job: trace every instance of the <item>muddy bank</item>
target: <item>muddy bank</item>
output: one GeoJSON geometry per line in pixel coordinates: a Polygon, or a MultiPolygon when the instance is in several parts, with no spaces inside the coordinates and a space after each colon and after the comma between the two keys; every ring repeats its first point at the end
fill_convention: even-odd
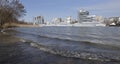
{"type": "Polygon", "coordinates": [[[20,41],[20,39],[8,34],[4,32],[1,33],[0,31],[0,40],[1,44],[8,44],[12,43],[10,44],[15,43],[20,41]]]}

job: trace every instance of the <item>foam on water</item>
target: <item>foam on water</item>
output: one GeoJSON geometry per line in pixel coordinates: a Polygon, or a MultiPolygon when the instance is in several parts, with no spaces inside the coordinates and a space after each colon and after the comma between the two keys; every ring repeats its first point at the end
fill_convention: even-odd
{"type": "Polygon", "coordinates": [[[35,42],[29,41],[25,41],[31,45],[29,46],[35,47],[42,51],[57,55],[68,57],[77,58],[86,59],[93,60],[106,61],[120,61],[120,54],[118,54],[116,55],[114,51],[114,53],[106,52],[101,52],[95,53],[90,51],[76,50],[70,50],[69,48],[63,47],[49,46],[45,46],[35,42]]]}

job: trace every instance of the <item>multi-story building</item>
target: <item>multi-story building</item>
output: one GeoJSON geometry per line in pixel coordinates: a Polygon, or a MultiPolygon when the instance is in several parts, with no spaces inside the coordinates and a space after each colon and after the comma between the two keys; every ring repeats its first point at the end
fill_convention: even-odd
{"type": "Polygon", "coordinates": [[[43,16],[39,16],[35,17],[33,21],[35,22],[32,24],[44,24],[45,23],[44,20],[43,16]]]}
{"type": "Polygon", "coordinates": [[[97,21],[99,18],[98,19],[96,15],[89,15],[89,12],[85,10],[79,10],[78,13],[78,23],[76,23],[80,26],[104,26],[106,25],[101,22],[97,22],[97,21]]]}
{"type": "Polygon", "coordinates": [[[89,12],[85,10],[79,10],[78,13],[78,21],[79,23],[84,22],[90,21],[89,22],[93,19],[90,17],[89,16],[89,12]]]}
{"type": "Polygon", "coordinates": [[[72,20],[71,16],[68,16],[65,21],[68,25],[69,24],[73,21],[72,20]]]}
{"type": "Polygon", "coordinates": [[[120,25],[120,17],[118,17],[118,22],[120,25]]]}
{"type": "Polygon", "coordinates": [[[60,18],[53,18],[52,21],[53,24],[58,24],[62,22],[62,19],[60,18]]]}

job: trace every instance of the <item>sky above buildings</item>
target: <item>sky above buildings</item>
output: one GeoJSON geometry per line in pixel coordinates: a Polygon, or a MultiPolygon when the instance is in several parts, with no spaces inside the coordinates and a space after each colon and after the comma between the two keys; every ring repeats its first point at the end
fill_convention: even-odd
{"type": "Polygon", "coordinates": [[[33,19],[33,17],[38,16],[44,16],[45,20],[45,21],[49,21],[53,19],[51,18],[59,17],[64,18],[68,16],[72,16],[73,18],[77,19],[77,11],[80,9],[84,9],[89,11],[91,15],[96,15],[105,17],[116,16],[120,16],[120,0],[21,0],[21,1],[25,7],[25,8],[27,12],[25,17],[23,18],[27,21],[30,21],[30,23],[33,19]]]}

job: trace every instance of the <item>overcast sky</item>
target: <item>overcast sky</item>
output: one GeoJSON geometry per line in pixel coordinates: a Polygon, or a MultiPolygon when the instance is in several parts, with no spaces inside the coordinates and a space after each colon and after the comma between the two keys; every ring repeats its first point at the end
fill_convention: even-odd
{"type": "Polygon", "coordinates": [[[45,20],[48,21],[55,17],[59,17],[64,18],[67,16],[71,16],[76,19],[77,19],[77,11],[80,9],[84,9],[89,11],[91,15],[97,15],[106,17],[115,16],[120,16],[120,0],[21,0],[21,1],[25,7],[25,8],[27,12],[25,17],[23,18],[27,21],[32,21],[33,17],[38,16],[44,16],[45,20]]]}

